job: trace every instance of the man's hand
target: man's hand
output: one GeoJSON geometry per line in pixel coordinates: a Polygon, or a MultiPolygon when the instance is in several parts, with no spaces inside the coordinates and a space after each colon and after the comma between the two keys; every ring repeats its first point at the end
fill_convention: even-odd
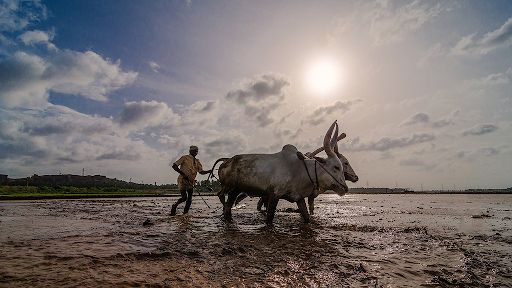
{"type": "Polygon", "coordinates": [[[208,174],[212,173],[212,170],[208,170],[206,171],[200,171],[199,173],[202,175],[208,174]]]}

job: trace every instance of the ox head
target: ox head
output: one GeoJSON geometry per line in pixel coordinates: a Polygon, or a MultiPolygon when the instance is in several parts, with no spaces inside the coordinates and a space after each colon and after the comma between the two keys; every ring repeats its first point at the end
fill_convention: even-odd
{"type": "Polygon", "coordinates": [[[336,120],[331,126],[327,132],[324,138],[324,144],[323,142],[324,149],[327,155],[327,158],[315,158],[322,164],[322,168],[319,171],[318,176],[318,180],[320,188],[327,190],[331,190],[335,191],[338,195],[343,195],[349,190],[345,182],[343,167],[342,163],[334,151],[336,145],[337,147],[338,130],[338,126],[336,120]],[[335,127],[334,137],[331,135],[335,127]]]}
{"type": "Polygon", "coordinates": [[[343,170],[345,178],[345,179],[354,183],[358,181],[358,177],[357,175],[351,166],[347,158],[338,151],[338,145],[336,144],[334,148],[334,151],[340,160],[343,166],[343,170]]]}

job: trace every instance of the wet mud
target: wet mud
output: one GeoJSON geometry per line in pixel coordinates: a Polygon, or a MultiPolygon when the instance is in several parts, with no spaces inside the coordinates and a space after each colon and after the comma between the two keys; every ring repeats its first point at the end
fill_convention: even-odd
{"type": "MultiPolygon", "coordinates": [[[[512,287],[512,195],[351,195],[341,197],[334,195],[322,195],[317,199],[311,223],[304,224],[293,203],[280,201],[273,225],[265,225],[265,214],[256,211],[257,199],[247,199],[233,210],[233,219],[230,223],[223,220],[218,198],[204,197],[211,209],[199,197],[195,197],[188,215],[168,216],[174,198],[93,199],[74,200],[0,201],[0,287],[512,287]]],[[[179,214],[183,208],[183,203],[178,209],[179,214]]]]}

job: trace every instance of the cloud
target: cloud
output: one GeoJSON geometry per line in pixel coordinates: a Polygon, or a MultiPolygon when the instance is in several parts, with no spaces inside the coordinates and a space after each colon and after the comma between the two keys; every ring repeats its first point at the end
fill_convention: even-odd
{"type": "Polygon", "coordinates": [[[245,104],[253,102],[260,102],[277,96],[280,100],[284,99],[285,94],[285,89],[290,86],[290,81],[283,75],[275,73],[269,73],[257,75],[251,79],[245,79],[240,83],[238,88],[228,92],[225,98],[233,100],[240,104],[245,104]]]}
{"type": "Polygon", "coordinates": [[[13,0],[8,1],[4,1],[0,2],[0,31],[16,31],[21,30],[25,28],[30,24],[39,20],[45,19],[47,14],[45,6],[41,4],[39,0],[30,1],[13,0]]]}
{"type": "Polygon", "coordinates": [[[148,61],[149,64],[152,69],[155,73],[158,73],[160,68],[160,67],[157,63],[152,61],[148,61]]]}
{"type": "Polygon", "coordinates": [[[210,101],[198,101],[194,103],[188,107],[188,111],[195,113],[205,113],[210,112],[215,110],[219,104],[219,100],[212,100],[210,101]]]}
{"type": "Polygon", "coordinates": [[[427,65],[431,60],[439,58],[446,54],[445,48],[443,48],[441,44],[439,43],[438,43],[433,46],[429,48],[423,57],[418,61],[417,66],[419,67],[423,67],[427,65]]]}
{"type": "Polygon", "coordinates": [[[399,165],[401,166],[410,167],[419,167],[421,171],[422,170],[431,170],[435,168],[440,164],[436,163],[428,163],[416,157],[408,157],[410,158],[406,158],[399,161],[399,165]]]}
{"type": "Polygon", "coordinates": [[[234,155],[242,153],[246,150],[247,146],[247,141],[244,136],[238,135],[233,136],[224,136],[220,138],[207,142],[203,144],[204,148],[205,154],[209,155],[210,158],[232,157],[234,155]]]}
{"type": "MultiPolygon", "coordinates": [[[[402,122],[399,126],[400,127],[413,125],[419,123],[429,123],[430,121],[430,116],[427,114],[422,112],[418,112],[402,122]]],[[[431,125],[432,128],[441,128],[455,123],[455,118],[457,118],[459,114],[459,110],[456,110],[452,112],[448,116],[441,118],[438,120],[432,122],[431,125]]]]}
{"type": "Polygon", "coordinates": [[[137,76],[137,72],[122,72],[120,68],[120,61],[113,63],[108,59],[104,59],[92,51],[88,51],[84,53],[66,50],[57,52],[51,57],[44,59],[38,56],[20,52],[15,53],[12,57],[0,61],[0,106],[34,108],[46,107],[50,91],[58,92],[66,94],[80,95],[86,98],[99,101],[107,101],[106,94],[119,89],[133,82],[137,76]]]}
{"type": "Polygon", "coordinates": [[[429,4],[420,5],[420,1],[415,1],[411,2],[406,5],[397,7],[393,7],[394,1],[378,1],[375,8],[371,13],[372,22],[370,31],[370,35],[374,37],[374,43],[377,45],[384,45],[403,40],[405,36],[420,28],[426,23],[430,21],[441,13],[445,9],[439,3],[431,8],[429,4]]]}
{"type": "Polygon", "coordinates": [[[18,37],[25,45],[31,45],[40,44],[44,45],[50,50],[57,50],[56,46],[50,42],[54,38],[55,34],[54,28],[52,31],[46,32],[38,30],[30,31],[26,32],[18,37]]]}
{"type": "Polygon", "coordinates": [[[497,130],[499,128],[498,127],[492,124],[480,124],[462,132],[461,135],[464,136],[472,135],[473,136],[477,136],[493,132],[497,130]]]}
{"type": "Polygon", "coordinates": [[[478,150],[478,153],[488,156],[496,155],[500,154],[500,150],[496,148],[492,147],[487,147],[483,148],[479,148],[478,150]]]}
{"type": "Polygon", "coordinates": [[[495,146],[483,147],[476,147],[469,150],[461,150],[456,153],[455,157],[462,159],[469,160],[474,160],[481,155],[489,157],[499,155],[512,154],[512,146],[509,144],[500,144],[495,146]]]}
{"type": "Polygon", "coordinates": [[[310,113],[306,116],[304,118],[301,123],[316,126],[323,123],[327,118],[336,113],[339,113],[343,114],[350,110],[352,106],[363,101],[360,99],[351,99],[353,100],[341,101],[337,101],[329,105],[321,106],[317,108],[310,113]]]}
{"type": "Polygon", "coordinates": [[[132,161],[136,161],[141,159],[142,158],[140,154],[140,153],[134,151],[128,150],[119,150],[117,149],[111,152],[105,153],[97,157],[96,160],[117,160],[132,161]]]}
{"type": "Polygon", "coordinates": [[[34,137],[20,131],[22,127],[22,122],[14,117],[9,117],[5,119],[9,115],[9,111],[1,110],[0,127],[0,159],[15,159],[21,162],[25,161],[26,157],[38,159],[46,159],[50,154],[48,151],[48,147],[45,140],[40,137],[34,137]]]}
{"type": "Polygon", "coordinates": [[[472,34],[464,37],[452,48],[451,53],[457,55],[487,54],[492,51],[500,48],[504,48],[508,47],[512,45],[512,18],[509,18],[500,28],[494,31],[490,32],[485,35],[480,39],[474,39],[477,34],[472,34]]]}
{"type": "Polygon", "coordinates": [[[275,122],[275,119],[271,117],[272,112],[285,103],[284,101],[287,95],[290,84],[290,80],[283,75],[275,73],[267,73],[263,74],[257,75],[250,79],[244,79],[233,89],[226,94],[226,99],[244,108],[243,116],[256,123],[260,127],[264,127],[275,122]]]}
{"type": "Polygon", "coordinates": [[[407,119],[399,125],[400,127],[403,126],[407,126],[419,123],[428,123],[430,120],[428,115],[424,113],[420,112],[413,115],[408,119],[407,119]]]}
{"type": "Polygon", "coordinates": [[[449,125],[454,124],[453,120],[446,118],[442,118],[432,123],[432,127],[435,128],[440,128],[445,127],[449,125]]]}
{"type": "MultiPolygon", "coordinates": [[[[95,166],[94,161],[121,160],[126,161],[135,161],[143,159],[149,159],[157,154],[147,143],[135,137],[136,140],[119,133],[119,125],[111,118],[106,118],[98,116],[91,116],[77,112],[66,107],[53,105],[43,110],[10,110],[0,109],[0,158],[3,164],[7,162],[16,162],[17,167],[28,165],[37,166],[39,170],[45,170],[47,166],[77,163],[88,163],[95,166]]],[[[129,128],[137,129],[136,125],[129,125],[129,128]]]]}
{"type": "Polygon", "coordinates": [[[115,120],[123,127],[129,126],[131,128],[141,128],[151,126],[166,125],[170,125],[175,123],[179,120],[179,116],[175,115],[172,110],[165,103],[154,101],[146,102],[146,101],[139,102],[128,102],[124,104],[122,110],[115,120]]]}
{"type": "Polygon", "coordinates": [[[381,152],[397,148],[401,148],[409,146],[434,140],[436,135],[429,133],[423,133],[421,134],[413,134],[410,136],[404,136],[399,138],[385,137],[380,139],[376,141],[371,141],[367,143],[360,143],[360,138],[358,137],[343,143],[340,146],[340,150],[345,151],[381,151],[381,152]]]}
{"type": "Polygon", "coordinates": [[[460,89],[469,90],[473,90],[491,87],[496,85],[509,84],[511,75],[507,72],[508,73],[495,73],[481,78],[466,80],[461,85],[460,89]]]}
{"type": "Polygon", "coordinates": [[[68,119],[64,122],[61,122],[62,118],[58,117],[54,119],[51,119],[50,123],[25,123],[23,128],[23,132],[28,134],[32,136],[46,136],[62,134],[63,135],[70,135],[74,134],[87,135],[91,135],[100,134],[112,130],[112,126],[110,122],[104,118],[99,121],[95,123],[76,121],[73,119],[68,119]],[[107,121],[100,121],[105,120],[107,121]]]}

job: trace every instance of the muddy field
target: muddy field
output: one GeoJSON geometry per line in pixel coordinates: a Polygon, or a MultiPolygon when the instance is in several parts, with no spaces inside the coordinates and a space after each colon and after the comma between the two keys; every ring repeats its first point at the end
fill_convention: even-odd
{"type": "Polygon", "coordinates": [[[281,200],[273,226],[265,225],[263,214],[256,211],[257,199],[247,199],[233,210],[233,221],[229,224],[222,219],[220,205],[215,197],[204,197],[211,209],[199,197],[195,197],[189,214],[169,217],[170,206],[177,198],[163,198],[9,201],[0,202],[0,287],[512,287],[512,195],[369,195],[354,194],[343,196],[325,195],[318,197],[312,223],[304,224],[294,205],[281,200]]]}

